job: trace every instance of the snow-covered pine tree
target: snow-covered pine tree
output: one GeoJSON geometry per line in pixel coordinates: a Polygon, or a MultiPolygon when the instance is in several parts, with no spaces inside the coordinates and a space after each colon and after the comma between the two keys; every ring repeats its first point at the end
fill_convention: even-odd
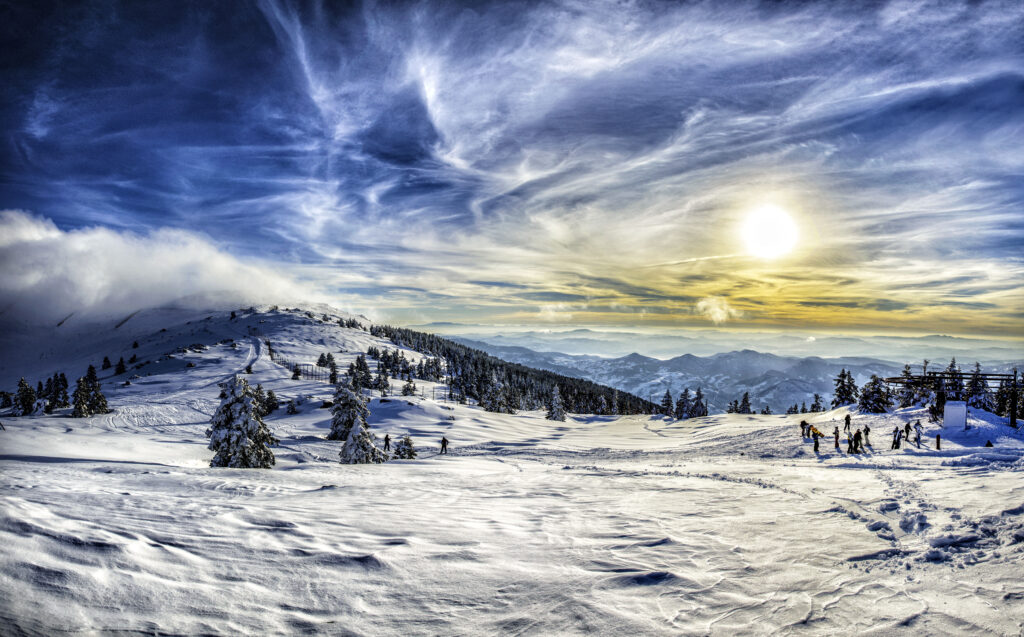
{"type": "Polygon", "coordinates": [[[946,400],[964,400],[965,396],[964,383],[962,373],[959,366],[956,361],[954,356],[944,372],[952,377],[946,379],[946,400]]]}
{"type": "Polygon", "coordinates": [[[366,424],[366,418],[370,413],[363,398],[359,395],[346,383],[342,383],[337,386],[333,401],[331,430],[327,436],[327,440],[347,440],[351,429],[357,423],[366,424]]]}
{"type": "Polygon", "coordinates": [[[667,416],[673,416],[674,401],[669,390],[667,389],[660,403],[660,413],[667,416]]]}
{"type": "Polygon", "coordinates": [[[387,397],[390,393],[390,380],[387,373],[387,369],[379,364],[378,366],[378,373],[374,381],[374,388],[380,392],[382,397],[387,397]]]}
{"type": "Polygon", "coordinates": [[[267,393],[264,403],[263,415],[269,415],[279,408],[279,401],[274,391],[270,389],[267,393]]]}
{"type": "Polygon", "coordinates": [[[595,410],[595,414],[600,415],[606,415],[608,412],[608,407],[606,398],[602,395],[598,397],[597,405],[595,410]]]}
{"type": "Polygon", "coordinates": [[[317,361],[316,365],[320,367],[325,367],[327,366],[326,357],[324,353],[321,353],[317,361]]]}
{"type": "Polygon", "coordinates": [[[376,447],[374,434],[370,432],[368,427],[364,421],[357,421],[352,426],[339,454],[339,461],[344,464],[374,464],[386,462],[388,458],[386,454],[376,447]]]}
{"type": "Polygon", "coordinates": [[[689,388],[685,388],[680,394],[676,402],[674,416],[676,420],[688,419],[691,407],[691,400],[689,388]]]}
{"type": "Polygon", "coordinates": [[[546,419],[556,421],[565,421],[566,415],[562,401],[558,385],[557,384],[553,387],[546,417],[546,419]]]}
{"type": "Polygon", "coordinates": [[[416,394],[417,388],[414,382],[410,376],[402,388],[401,396],[411,396],[416,394]]]}
{"type": "Polygon", "coordinates": [[[918,392],[914,381],[910,364],[905,364],[901,374],[902,383],[896,397],[900,408],[905,408],[913,406],[918,392]]]}
{"type": "Polygon", "coordinates": [[[1000,383],[995,395],[995,414],[1005,417],[1009,416],[1009,412],[1011,404],[1011,391],[1010,384],[1007,380],[1003,379],[1000,383]]]}
{"type": "Polygon", "coordinates": [[[327,352],[325,356],[326,367],[332,367],[332,366],[336,368],[337,364],[331,352],[327,352]]]}
{"type": "Polygon", "coordinates": [[[417,452],[414,447],[410,436],[407,434],[398,440],[394,447],[394,451],[392,457],[395,459],[415,459],[417,456],[417,452]]]}
{"type": "Polygon", "coordinates": [[[262,420],[261,409],[247,381],[240,376],[235,376],[227,387],[227,396],[222,402],[211,420],[211,426],[205,434],[211,439],[208,448],[216,453],[210,462],[210,467],[251,468],[269,468],[275,465],[275,459],[270,447],[278,443],[262,420]]]}
{"type": "Polygon", "coordinates": [[[966,390],[968,405],[973,408],[991,412],[993,412],[995,407],[993,399],[986,382],[982,378],[980,364],[976,361],[974,370],[967,384],[966,390]]]}
{"type": "Polygon", "coordinates": [[[857,400],[857,388],[851,372],[843,368],[835,380],[835,392],[832,404],[833,408],[855,403],[857,400]]]}
{"type": "Polygon", "coordinates": [[[90,381],[87,375],[86,379],[89,384],[89,411],[93,414],[105,414],[109,412],[107,400],[101,389],[98,379],[90,381]]]}
{"type": "Polygon", "coordinates": [[[700,388],[699,386],[694,395],[689,416],[691,418],[703,417],[708,415],[707,403],[704,397],[701,386],[700,388]]]}
{"type": "Polygon", "coordinates": [[[27,382],[24,377],[19,380],[14,402],[14,416],[30,415],[34,410],[37,397],[37,393],[27,382]]]}
{"type": "Polygon", "coordinates": [[[610,411],[611,415],[619,415],[619,410],[618,406],[619,400],[619,393],[617,389],[614,388],[611,402],[610,411]]]}
{"type": "Polygon", "coordinates": [[[886,384],[876,375],[872,375],[870,380],[861,388],[859,401],[858,405],[861,411],[867,413],[886,413],[892,406],[892,402],[886,384]]]}
{"type": "Polygon", "coordinates": [[[253,398],[257,408],[261,417],[267,415],[266,406],[266,396],[263,388],[261,384],[258,384],[252,392],[253,398]]]}
{"type": "Polygon", "coordinates": [[[72,417],[78,418],[82,418],[91,416],[90,402],[91,394],[90,385],[88,381],[84,376],[77,380],[75,389],[73,393],[73,404],[72,417]]]}
{"type": "Polygon", "coordinates": [[[751,407],[750,401],[749,392],[744,392],[744,393],[739,404],[737,413],[745,414],[749,414],[753,413],[751,407]]]}
{"type": "Polygon", "coordinates": [[[126,365],[122,356],[118,362],[115,368],[115,375],[120,375],[126,373],[126,365]]]}
{"type": "Polygon", "coordinates": [[[299,364],[296,363],[293,368],[292,380],[299,380],[301,377],[301,370],[299,364]]]}
{"type": "Polygon", "coordinates": [[[329,383],[332,385],[336,385],[339,380],[338,368],[336,363],[333,358],[329,354],[328,363],[328,367],[330,371],[329,376],[329,383]]]}
{"type": "Polygon", "coordinates": [[[825,411],[824,407],[822,403],[822,396],[816,392],[813,396],[813,401],[810,410],[815,413],[825,411]]]}

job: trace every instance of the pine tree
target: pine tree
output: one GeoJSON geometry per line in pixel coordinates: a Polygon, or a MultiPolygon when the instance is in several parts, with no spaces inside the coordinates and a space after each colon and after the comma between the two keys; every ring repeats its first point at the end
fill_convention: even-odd
{"type": "Polygon", "coordinates": [[[738,413],[745,414],[749,414],[753,413],[751,408],[750,401],[749,392],[744,392],[738,407],[738,413]]]}
{"type": "Polygon", "coordinates": [[[689,416],[691,418],[703,417],[708,415],[707,403],[702,392],[702,388],[699,386],[695,393],[689,416]]]}
{"type": "Polygon", "coordinates": [[[138,341],[134,341],[132,345],[133,350],[134,349],[136,349],[140,346],[139,345],[138,341]]]}
{"type": "Polygon", "coordinates": [[[336,369],[337,365],[332,353],[328,352],[325,356],[326,367],[333,367],[336,369]]]}
{"type": "Polygon", "coordinates": [[[324,353],[321,353],[317,361],[316,365],[320,367],[326,367],[327,365],[326,357],[324,353]]]}
{"type": "Polygon", "coordinates": [[[674,415],[677,420],[685,419],[689,417],[691,406],[690,392],[688,388],[685,388],[676,401],[675,411],[674,415]]]}
{"type": "Polygon", "coordinates": [[[772,415],[772,411],[770,407],[771,406],[766,405],[761,411],[760,413],[763,415],[772,415]]]}
{"type": "Polygon", "coordinates": [[[98,379],[90,380],[87,375],[86,379],[89,384],[89,411],[93,414],[105,414],[109,412],[107,400],[101,389],[98,379]]]}
{"type": "Polygon", "coordinates": [[[810,411],[816,413],[825,411],[824,407],[822,403],[822,396],[816,392],[813,396],[813,402],[810,411]]]}
{"type": "Polygon", "coordinates": [[[800,412],[800,413],[804,414],[808,413],[806,403],[805,401],[801,403],[800,412]]]}
{"type": "Polygon", "coordinates": [[[337,386],[333,401],[331,430],[327,436],[327,440],[347,440],[351,429],[356,424],[361,423],[365,426],[369,411],[363,397],[356,394],[347,384],[343,383],[337,386]]]}
{"type": "Polygon", "coordinates": [[[208,449],[216,452],[210,463],[210,467],[253,468],[271,468],[275,463],[274,455],[269,447],[278,443],[263,421],[254,394],[246,380],[240,376],[236,376],[229,384],[227,394],[211,420],[211,426],[205,434],[210,438],[208,449]]]}
{"type": "Polygon", "coordinates": [[[833,408],[856,403],[858,391],[852,373],[843,368],[835,381],[835,394],[832,403],[833,408]]]}
{"type": "Polygon", "coordinates": [[[109,369],[112,365],[108,357],[105,356],[102,363],[102,369],[105,370],[109,369]]]}
{"type": "Polygon", "coordinates": [[[115,375],[120,375],[126,373],[126,365],[122,356],[118,362],[115,369],[115,375]]]}
{"type": "Polygon", "coordinates": [[[92,393],[90,384],[86,377],[82,377],[77,380],[75,390],[73,394],[73,406],[72,417],[79,418],[88,417],[92,415],[91,406],[91,397],[92,393]]]}
{"type": "Polygon", "coordinates": [[[257,384],[256,388],[252,392],[254,402],[261,417],[265,416],[269,413],[266,409],[266,396],[263,388],[261,384],[257,384]]]}
{"type": "Polygon", "coordinates": [[[799,409],[798,405],[795,404],[787,408],[786,414],[789,415],[797,414],[799,413],[799,409]]]}
{"type": "Polygon", "coordinates": [[[872,375],[870,380],[864,386],[861,390],[858,405],[861,411],[867,413],[884,413],[888,411],[892,408],[892,402],[886,384],[876,375],[872,375]]]}
{"type": "Polygon", "coordinates": [[[1010,384],[1006,379],[1001,380],[995,396],[995,414],[1005,417],[1009,416],[1009,412],[1011,404],[1011,393],[1010,384]]]}
{"type": "Polygon", "coordinates": [[[554,421],[565,421],[566,416],[558,385],[557,384],[553,387],[546,417],[546,419],[554,421]]]}
{"type": "Polygon", "coordinates": [[[376,447],[374,434],[370,432],[364,420],[353,424],[339,454],[339,461],[344,464],[376,464],[386,462],[387,458],[386,454],[376,447]]]}
{"type": "Polygon", "coordinates": [[[901,377],[903,381],[897,394],[898,406],[901,408],[906,408],[914,405],[918,393],[915,384],[910,364],[905,364],[901,374],[901,377]]]}
{"type": "Polygon", "coordinates": [[[673,410],[674,402],[669,390],[667,389],[661,401],[660,406],[660,413],[667,416],[673,416],[673,410]]]}
{"type": "Polygon", "coordinates": [[[299,364],[296,363],[293,368],[292,380],[299,380],[301,377],[301,370],[299,364]]]}
{"type": "Polygon", "coordinates": [[[402,396],[411,396],[416,394],[417,388],[415,384],[410,375],[410,377],[403,386],[402,391],[402,396]]]}
{"type": "Polygon", "coordinates": [[[995,407],[993,399],[986,382],[982,378],[980,364],[976,361],[974,371],[971,376],[967,385],[966,390],[968,405],[973,408],[991,412],[993,412],[995,407]]]}
{"type": "Polygon", "coordinates": [[[269,415],[278,409],[280,405],[278,398],[273,390],[268,390],[264,404],[264,414],[269,415]]]}
{"type": "Polygon", "coordinates": [[[405,436],[398,440],[394,447],[393,458],[398,459],[415,459],[417,456],[417,452],[414,447],[410,436],[407,433],[405,436]]]}
{"type": "Polygon", "coordinates": [[[23,415],[29,415],[33,412],[37,398],[37,392],[26,382],[25,378],[21,378],[18,383],[18,387],[14,401],[15,409],[14,415],[18,416],[23,415]]]}
{"type": "Polygon", "coordinates": [[[965,396],[963,376],[954,356],[944,372],[952,377],[945,380],[946,394],[946,399],[951,401],[964,400],[965,396]]]}

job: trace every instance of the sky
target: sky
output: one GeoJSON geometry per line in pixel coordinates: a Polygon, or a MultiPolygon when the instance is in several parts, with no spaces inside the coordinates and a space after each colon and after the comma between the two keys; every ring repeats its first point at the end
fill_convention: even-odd
{"type": "Polygon", "coordinates": [[[4,53],[0,61],[0,319],[48,320],[72,312],[123,312],[189,295],[323,301],[400,325],[439,322],[530,325],[934,333],[1020,337],[1024,324],[1024,3],[1014,2],[593,2],[443,3],[258,3],[160,2],[13,3],[2,10],[4,53]],[[756,245],[795,241],[791,252],[769,258],[749,242],[752,212],[767,206],[783,211],[796,229],[781,237],[771,228],[754,231],[756,245]]]}

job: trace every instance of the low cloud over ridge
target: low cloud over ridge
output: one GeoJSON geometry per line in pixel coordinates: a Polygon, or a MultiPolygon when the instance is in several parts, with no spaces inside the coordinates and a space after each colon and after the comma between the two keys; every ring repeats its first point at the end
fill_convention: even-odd
{"type": "Polygon", "coordinates": [[[24,322],[56,322],[73,312],[78,316],[100,317],[122,315],[143,308],[183,302],[206,306],[226,306],[230,304],[316,300],[318,296],[312,289],[272,269],[270,265],[241,260],[223,251],[206,238],[182,230],[160,229],[144,234],[93,227],[65,232],[48,219],[19,211],[0,211],[0,295],[5,301],[0,310],[0,325],[24,322]]]}

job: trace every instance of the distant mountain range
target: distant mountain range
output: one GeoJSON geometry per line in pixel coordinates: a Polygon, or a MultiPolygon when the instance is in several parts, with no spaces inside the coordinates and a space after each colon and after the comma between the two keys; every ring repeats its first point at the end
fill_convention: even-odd
{"type": "Polygon", "coordinates": [[[874,335],[846,335],[819,333],[775,332],[713,330],[625,330],[581,328],[544,330],[511,326],[491,326],[450,323],[432,323],[417,328],[451,337],[456,336],[499,346],[519,346],[539,352],[563,352],[568,354],[619,357],[635,352],[658,358],[669,358],[684,352],[700,356],[744,349],[795,357],[819,356],[827,358],[854,355],[893,361],[920,363],[922,358],[949,360],[953,356],[963,363],[1018,360],[1024,359],[1024,340],[1003,338],[970,338],[937,334],[920,336],[874,335]]]}
{"type": "MultiPolygon", "coordinates": [[[[710,412],[722,412],[730,402],[749,392],[752,406],[759,411],[767,405],[776,413],[784,413],[789,406],[805,402],[809,408],[816,392],[829,402],[834,388],[833,380],[843,368],[851,370],[859,386],[873,375],[894,376],[901,372],[903,364],[874,358],[860,357],[821,358],[817,356],[801,357],[782,356],[750,350],[733,351],[706,356],[687,354],[664,360],[635,353],[616,358],[535,351],[526,347],[498,345],[475,339],[454,338],[458,341],[508,361],[586,379],[626,391],[659,402],[667,388],[675,398],[686,387],[692,391],[700,387],[708,398],[710,412]]],[[[992,371],[1002,371],[1008,364],[985,368],[992,371]]],[[[961,364],[965,369],[968,364],[965,359],[961,364]]]]}

